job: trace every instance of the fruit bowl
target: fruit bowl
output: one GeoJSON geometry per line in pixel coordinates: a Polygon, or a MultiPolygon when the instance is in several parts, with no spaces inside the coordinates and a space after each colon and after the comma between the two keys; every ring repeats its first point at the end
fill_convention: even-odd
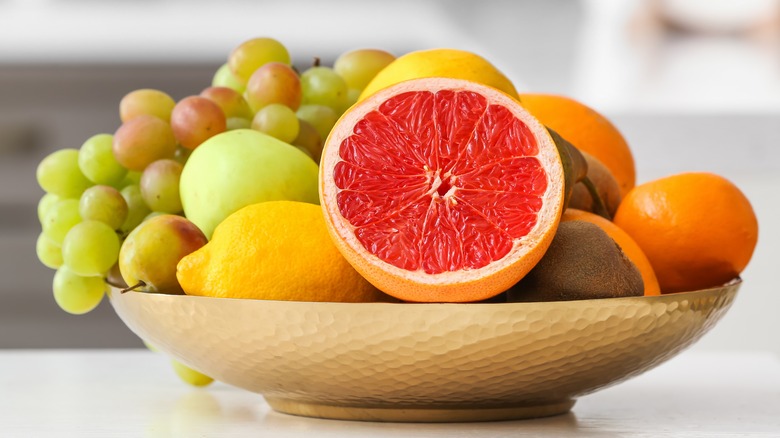
{"type": "Polygon", "coordinates": [[[413,422],[486,421],[547,416],[568,412],[577,398],[635,376],[655,366],[691,345],[713,326],[729,308],[742,282],[738,279],[721,287],[669,295],[558,302],[459,304],[327,303],[247,300],[154,294],[109,292],[116,313],[134,333],[180,361],[227,384],[262,394],[274,410],[295,415],[352,420],[413,422]]]}

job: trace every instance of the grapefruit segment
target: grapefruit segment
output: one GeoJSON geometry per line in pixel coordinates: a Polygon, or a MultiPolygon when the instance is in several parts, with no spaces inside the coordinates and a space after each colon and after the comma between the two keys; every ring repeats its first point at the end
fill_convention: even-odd
{"type": "Polygon", "coordinates": [[[479,301],[501,293],[523,277],[545,253],[557,227],[563,202],[563,169],[556,148],[547,130],[512,98],[492,88],[464,80],[436,78],[405,81],[378,92],[351,108],[333,129],[324,146],[320,172],[321,202],[331,235],[344,256],[361,274],[384,292],[407,301],[434,302],[456,302],[479,301]]]}

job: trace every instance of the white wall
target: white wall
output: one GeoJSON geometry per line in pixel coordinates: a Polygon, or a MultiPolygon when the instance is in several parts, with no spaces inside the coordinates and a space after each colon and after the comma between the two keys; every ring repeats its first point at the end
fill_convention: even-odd
{"type": "Polygon", "coordinates": [[[332,60],[338,53],[356,47],[377,46],[399,53],[420,48],[447,46],[477,51],[498,65],[522,90],[570,94],[609,116],[624,133],[635,152],[640,182],[684,170],[706,170],[720,173],[736,182],[752,201],[759,218],[760,237],[753,261],[744,273],[745,284],[729,314],[694,348],[772,350],[780,355],[780,318],[774,317],[780,303],[774,280],[780,245],[778,195],[780,179],[780,30],[766,27],[729,35],[668,30],[649,14],[663,2],[589,0],[511,1],[470,1],[462,0],[375,2],[356,1],[220,2],[163,0],[147,2],[99,2],[83,0],[8,0],[0,3],[0,168],[0,346],[140,346],[105,305],[99,312],[80,317],[65,316],[54,306],[49,290],[50,272],[36,263],[33,247],[37,229],[34,207],[40,194],[33,177],[36,163],[48,150],[77,146],[92,133],[116,128],[115,106],[123,93],[142,86],[158,86],[181,98],[206,86],[211,72],[239,42],[256,35],[270,35],[284,42],[301,65],[314,56],[332,60]]]}

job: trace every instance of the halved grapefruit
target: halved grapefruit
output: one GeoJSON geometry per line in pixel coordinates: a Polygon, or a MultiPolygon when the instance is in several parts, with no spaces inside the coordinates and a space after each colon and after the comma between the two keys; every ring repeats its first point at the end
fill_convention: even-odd
{"type": "Polygon", "coordinates": [[[564,173],[558,151],[546,128],[509,96],[493,88],[465,80],[442,78],[422,78],[399,83],[380,91],[352,107],[334,127],[324,146],[320,171],[320,197],[327,225],[337,247],[354,268],[379,289],[401,300],[417,302],[467,302],[483,300],[499,294],[521,279],[542,257],[555,233],[563,205],[564,173]]]}

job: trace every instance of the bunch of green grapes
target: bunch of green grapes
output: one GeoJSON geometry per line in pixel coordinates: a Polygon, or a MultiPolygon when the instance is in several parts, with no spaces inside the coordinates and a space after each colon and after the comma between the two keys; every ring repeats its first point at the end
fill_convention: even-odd
{"type": "MultiPolygon", "coordinates": [[[[184,215],[179,192],[180,176],[190,152],[211,137],[227,130],[249,128],[261,131],[293,145],[319,161],[323,142],[340,115],[357,100],[360,93],[377,72],[394,60],[394,56],[382,50],[362,49],[343,53],[330,68],[317,62],[300,74],[292,67],[288,49],[273,38],[256,38],[242,43],[231,52],[226,63],[216,71],[211,85],[195,95],[176,101],[162,90],[140,89],[126,94],[119,103],[120,124],[113,134],[103,133],[92,136],[78,149],[61,149],[45,157],[37,167],[37,181],[45,192],[37,207],[42,230],[36,242],[37,255],[44,265],[56,270],[53,281],[53,292],[56,303],[65,311],[74,314],[85,314],[99,305],[110,283],[120,285],[124,282],[117,262],[120,249],[126,239],[133,239],[131,232],[147,219],[162,214],[184,215]]],[[[143,263],[155,263],[155,257],[150,256],[143,263]]]]}
{"type": "Polygon", "coordinates": [[[379,71],[395,59],[394,55],[379,49],[360,49],[346,52],[339,56],[332,67],[323,66],[316,58],[311,67],[300,73],[292,66],[287,48],[272,38],[256,38],[244,42],[232,51],[226,63],[219,68],[214,77],[212,86],[232,89],[244,98],[250,109],[245,120],[236,120],[232,124],[251,127],[297,147],[319,162],[323,143],[333,126],[344,111],[355,103],[362,90],[379,71]]]}
{"type": "Polygon", "coordinates": [[[79,149],[61,149],[45,157],[37,168],[37,181],[46,193],[39,202],[38,212],[42,230],[37,242],[37,254],[42,264],[57,270],[53,284],[54,298],[62,309],[72,314],[83,314],[95,308],[101,301],[107,286],[105,281],[110,275],[113,282],[121,282],[116,266],[121,245],[125,237],[148,216],[161,213],[181,214],[182,208],[178,192],[178,180],[183,164],[174,159],[177,155],[177,142],[170,123],[171,114],[176,104],[171,97],[159,90],[136,90],[123,98],[120,104],[120,117],[123,122],[114,134],[98,134],[88,138],[79,149]]]}
{"type": "MultiPolygon", "coordinates": [[[[206,139],[226,129],[226,117],[217,102],[196,95],[177,102],[160,90],[142,89],[128,93],[120,102],[119,115],[122,122],[114,134],[98,134],[88,138],[79,149],[61,149],[44,158],[37,168],[37,181],[45,193],[37,206],[42,229],[36,244],[38,257],[43,264],[56,270],[53,281],[53,292],[56,303],[67,313],[83,314],[92,310],[101,302],[110,283],[121,285],[123,281],[117,260],[124,240],[133,238],[131,232],[149,218],[162,214],[182,215],[183,209],[179,193],[179,179],[190,151],[206,139]]],[[[176,373],[189,383],[202,385],[206,378],[193,379],[200,374],[193,370],[184,373],[186,367],[179,364],[176,373]]],[[[150,256],[144,263],[154,263],[156,257],[150,256]]],[[[168,249],[160,248],[160,254],[168,249]]]]}

